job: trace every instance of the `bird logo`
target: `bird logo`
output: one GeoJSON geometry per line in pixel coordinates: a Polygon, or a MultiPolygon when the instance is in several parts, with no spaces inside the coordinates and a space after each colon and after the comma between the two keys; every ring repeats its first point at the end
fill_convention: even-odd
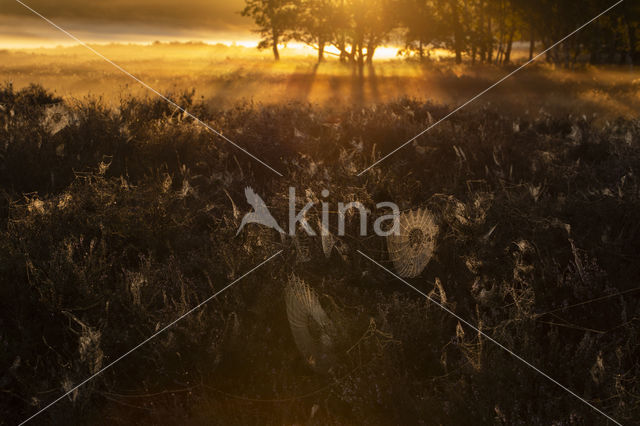
{"type": "Polygon", "coordinates": [[[257,223],[274,229],[284,234],[285,232],[278,224],[269,211],[265,202],[259,195],[257,195],[251,187],[245,187],[245,194],[247,202],[253,207],[254,211],[247,213],[242,220],[236,235],[240,233],[246,224],[251,223],[257,223]]]}

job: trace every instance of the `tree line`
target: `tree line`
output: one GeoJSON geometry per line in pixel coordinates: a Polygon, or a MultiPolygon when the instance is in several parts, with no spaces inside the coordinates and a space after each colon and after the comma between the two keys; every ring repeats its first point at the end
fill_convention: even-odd
{"type": "MultiPolygon", "coordinates": [[[[276,61],[280,58],[279,45],[291,41],[302,42],[316,49],[320,63],[328,55],[335,55],[343,62],[361,65],[372,62],[377,48],[386,44],[403,45],[398,54],[426,60],[435,49],[446,49],[454,55],[457,64],[464,60],[475,63],[507,64],[511,62],[514,42],[526,43],[529,59],[538,51],[544,50],[584,24],[613,4],[611,0],[246,0],[246,5],[240,14],[253,18],[261,38],[258,49],[271,48],[276,61]]],[[[613,9],[547,53],[547,61],[571,66],[577,62],[635,64],[640,64],[640,1],[628,0],[613,9]]]]}

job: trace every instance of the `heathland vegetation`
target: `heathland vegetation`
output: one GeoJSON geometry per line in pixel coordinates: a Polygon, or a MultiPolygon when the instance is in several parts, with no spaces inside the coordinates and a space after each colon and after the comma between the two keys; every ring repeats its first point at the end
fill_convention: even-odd
{"type": "MultiPolygon", "coordinates": [[[[162,101],[126,96],[109,105],[97,98],[64,100],[36,85],[19,89],[6,85],[0,91],[0,355],[0,410],[6,423],[21,421],[280,249],[283,254],[41,415],[38,422],[62,424],[192,423],[197,424],[419,424],[420,419],[439,424],[596,424],[599,415],[356,253],[359,249],[393,269],[384,238],[358,236],[358,217],[349,217],[346,234],[326,258],[320,239],[283,238],[272,230],[249,224],[238,237],[236,231],[245,212],[244,189],[249,185],[262,196],[280,221],[286,215],[289,184],[313,197],[329,187],[333,203],[354,198],[373,208],[378,201],[395,201],[404,210],[429,209],[438,228],[434,254],[425,270],[410,282],[621,422],[628,425],[640,417],[639,325],[640,227],[640,124],[636,118],[599,118],[583,111],[549,113],[546,107],[521,113],[489,106],[461,112],[360,178],[355,173],[446,114],[450,107],[405,99],[369,105],[243,104],[220,109],[188,93],[175,96],[177,102],[285,174],[282,179],[212,135],[162,101]],[[294,275],[316,291],[309,300],[321,304],[336,327],[330,368],[320,371],[300,352],[288,323],[285,289],[294,275]]],[[[620,93],[638,89],[630,83],[620,93]]]]}

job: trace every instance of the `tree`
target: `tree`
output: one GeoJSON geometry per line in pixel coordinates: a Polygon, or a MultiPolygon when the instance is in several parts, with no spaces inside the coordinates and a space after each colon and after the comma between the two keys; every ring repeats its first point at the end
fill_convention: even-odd
{"type": "Polygon", "coordinates": [[[336,24],[339,20],[337,14],[337,5],[335,0],[300,0],[297,5],[296,19],[297,23],[294,35],[295,39],[304,43],[317,49],[318,53],[318,62],[324,61],[324,54],[326,46],[332,40],[337,28],[336,24]]]}
{"type": "Polygon", "coordinates": [[[251,17],[258,26],[257,32],[262,36],[262,40],[257,44],[259,49],[271,47],[276,61],[280,59],[278,46],[281,42],[285,42],[290,39],[296,16],[296,8],[293,0],[245,0],[246,4],[245,8],[241,11],[241,15],[251,17]]]}
{"type": "Polygon", "coordinates": [[[437,36],[439,26],[438,21],[437,8],[433,0],[403,0],[400,7],[400,20],[405,29],[405,49],[408,51],[413,51],[417,53],[421,61],[424,59],[427,46],[434,41],[437,36]]]}
{"type": "MultiPolygon", "coordinates": [[[[456,62],[461,63],[466,53],[474,64],[477,58],[486,63],[506,64],[511,61],[514,43],[525,40],[529,45],[529,58],[533,58],[536,42],[548,48],[610,5],[604,0],[583,0],[578,8],[573,0],[246,0],[246,6],[241,14],[253,18],[258,27],[256,31],[263,36],[258,48],[272,47],[275,59],[279,59],[278,44],[294,38],[318,49],[318,61],[323,60],[329,45],[335,46],[339,52],[340,60],[361,67],[372,62],[377,48],[387,42],[395,30],[401,29],[405,37],[405,50],[416,52],[423,59],[428,47],[444,47],[454,53],[456,62]]],[[[628,2],[612,10],[547,53],[547,61],[571,66],[580,60],[595,63],[640,63],[640,2],[628,2]]]]}
{"type": "Polygon", "coordinates": [[[464,44],[463,37],[464,37],[463,32],[462,24],[460,18],[459,7],[458,0],[450,0],[449,2],[451,17],[451,24],[453,31],[453,46],[456,58],[456,63],[459,64],[462,62],[462,52],[464,44]]]}
{"type": "Polygon", "coordinates": [[[520,23],[522,36],[526,38],[529,43],[528,59],[531,60],[534,55],[536,39],[536,35],[540,32],[542,17],[545,11],[543,9],[538,3],[532,2],[529,0],[510,0],[513,7],[513,13],[517,16],[520,23]]]}
{"type": "Polygon", "coordinates": [[[349,17],[348,22],[352,23],[349,31],[351,48],[350,55],[351,61],[362,67],[365,62],[370,63],[372,62],[376,49],[385,42],[393,29],[397,26],[396,13],[393,8],[393,3],[389,0],[348,0],[346,10],[349,17]]]}
{"type": "Polygon", "coordinates": [[[624,16],[624,24],[626,28],[628,51],[628,59],[631,63],[640,64],[640,5],[638,2],[632,3],[631,2],[623,4],[624,16]]]}

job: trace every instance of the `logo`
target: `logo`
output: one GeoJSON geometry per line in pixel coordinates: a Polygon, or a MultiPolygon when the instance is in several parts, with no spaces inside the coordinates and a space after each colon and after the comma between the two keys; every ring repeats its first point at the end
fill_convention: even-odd
{"type": "MultiPolygon", "coordinates": [[[[269,227],[283,234],[287,234],[272,215],[266,203],[251,187],[247,187],[244,192],[248,204],[252,206],[253,210],[244,216],[236,235],[238,235],[247,224],[254,223],[269,227]]],[[[394,202],[381,202],[376,204],[376,209],[386,211],[375,220],[373,227],[374,233],[379,236],[400,235],[399,217],[401,212],[394,202]]],[[[298,225],[310,236],[317,236],[316,232],[307,220],[307,214],[317,203],[309,202],[298,212],[296,208],[296,192],[294,187],[289,187],[289,217],[288,236],[295,236],[298,225]]],[[[346,217],[351,210],[355,210],[359,213],[360,221],[360,236],[368,236],[368,217],[371,212],[361,203],[357,201],[352,201],[347,203],[339,202],[337,207],[338,219],[338,235],[344,237],[346,217]]],[[[330,223],[329,202],[321,201],[321,214],[320,231],[321,235],[329,235],[330,223]]],[[[329,195],[329,191],[325,189],[321,191],[321,196],[326,199],[329,195]]]]}
{"type": "Polygon", "coordinates": [[[272,216],[265,202],[259,195],[255,193],[251,187],[247,187],[245,190],[245,196],[248,204],[252,206],[254,210],[244,216],[236,235],[239,234],[246,224],[251,223],[257,223],[275,229],[281,233],[285,233],[272,216]]]}

